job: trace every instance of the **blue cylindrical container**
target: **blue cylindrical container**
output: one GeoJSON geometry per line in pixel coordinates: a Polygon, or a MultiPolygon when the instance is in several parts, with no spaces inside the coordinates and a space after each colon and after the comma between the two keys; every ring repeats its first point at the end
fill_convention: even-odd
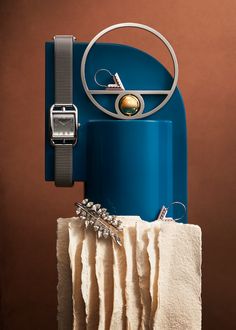
{"type": "Polygon", "coordinates": [[[85,185],[85,196],[95,202],[101,203],[102,206],[107,208],[110,213],[116,215],[138,215],[144,220],[151,221],[156,219],[163,204],[168,206],[173,200],[173,172],[172,149],[172,122],[165,120],[97,120],[95,121],[89,121],[87,125],[87,179],[85,185]]]}

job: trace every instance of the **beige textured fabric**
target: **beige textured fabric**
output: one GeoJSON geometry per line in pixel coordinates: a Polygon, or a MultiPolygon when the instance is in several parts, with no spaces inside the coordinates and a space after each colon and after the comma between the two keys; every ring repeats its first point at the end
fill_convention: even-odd
{"type": "Polygon", "coordinates": [[[72,285],[70,265],[70,260],[68,252],[69,241],[69,237],[68,226],[72,219],[63,219],[61,218],[57,220],[57,259],[58,281],[57,289],[58,291],[58,330],[72,329],[73,320],[72,303],[72,285]]]}
{"type": "Polygon", "coordinates": [[[159,249],[160,257],[159,261],[158,298],[158,308],[155,315],[154,324],[154,329],[169,330],[194,330],[201,329],[201,240],[201,231],[199,226],[167,223],[161,226],[159,238],[159,249]]]}
{"type": "MultiPolygon", "coordinates": [[[[73,326],[73,330],[82,330],[86,329],[85,307],[85,303],[83,297],[81,288],[82,286],[82,262],[81,257],[83,242],[85,235],[83,224],[79,221],[73,221],[69,223],[69,252],[71,264],[72,278],[72,288],[73,310],[74,319],[73,326]]],[[[87,234],[86,237],[87,240],[87,234]]]]}
{"type": "Polygon", "coordinates": [[[98,294],[99,294],[97,281],[96,276],[95,264],[96,250],[96,240],[94,239],[94,235],[92,231],[88,231],[86,234],[86,239],[83,240],[81,256],[82,266],[81,283],[82,283],[81,287],[82,295],[85,305],[86,321],[87,329],[93,330],[98,328],[99,316],[98,310],[99,306],[99,298],[98,294]]]}
{"type": "Polygon", "coordinates": [[[85,231],[84,228],[76,218],[58,220],[58,237],[57,248],[59,281],[58,286],[58,321],[60,330],[79,329],[103,330],[112,329],[146,330],[150,329],[171,330],[201,330],[201,231],[198,226],[159,222],[148,223],[135,216],[120,217],[124,224],[123,241],[123,248],[117,245],[109,239],[97,239],[95,233],[89,230],[85,231]],[[69,284],[69,272],[72,279],[69,284]],[[73,314],[73,324],[72,326],[71,314],[73,314]]]}

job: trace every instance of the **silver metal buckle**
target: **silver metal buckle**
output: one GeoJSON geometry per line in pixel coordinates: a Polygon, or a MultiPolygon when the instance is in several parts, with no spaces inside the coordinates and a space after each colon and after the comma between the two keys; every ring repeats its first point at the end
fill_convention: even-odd
{"type": "Polygon", "coordinates": [[[50,130],[51,136],[50,140],[52,145],[59,144],[70,144],[74,146],[77,142],[77,131],[79,126],[78,121],[78,111],[77,107],[73,104],[53,104],[50,109],[50,130]],[[69,119],[73,118],[73,122],[72,127],[69,132],[57,134],[56,131],[54,124],[54,120],[56,116],[60,116],[63,115],[63,119],[67,118],[69,119]]]}
{"type": "Polygon", "coordinates": [[[68,37],[66,38],[70,37],[74,40],[72,41],[76,41],[76,37],[72,35],[55,35],[55,37],[54,35],[52,39],[55,41],[56,38],[61,37],[68,37]]]}

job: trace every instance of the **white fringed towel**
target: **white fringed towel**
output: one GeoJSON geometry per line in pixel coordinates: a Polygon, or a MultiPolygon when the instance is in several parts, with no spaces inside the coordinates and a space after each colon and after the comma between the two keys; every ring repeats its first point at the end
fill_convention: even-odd
{"type": "Polygon", "coordinates": [[[84,227],[77,218],[63,219],[58,219],[58,236],[57,247],[58,269],[58,322],[59,330],[82,330],[86,329],[97,330],[124,330],[152,329],[169,330],[201,330],[201,231],[198,226],[171,222],[145,222],[136,216],[121,216],[124,225],[123,238],[123,246],[120,247],[109,239],[98,239],[92,229],[84,230],[84,227]]]}

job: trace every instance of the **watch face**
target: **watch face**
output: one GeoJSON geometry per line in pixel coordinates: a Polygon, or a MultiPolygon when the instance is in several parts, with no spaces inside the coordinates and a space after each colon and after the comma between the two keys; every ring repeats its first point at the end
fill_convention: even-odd
{"type": "Polygon", "coordinates": [[[64,138],[69,137],[73,137],[75,132],[75,119],[73,114],[54,114],[53,119],[53,123],[52,121],[53,127],[53,137],[62,137],[64,138]]]}

